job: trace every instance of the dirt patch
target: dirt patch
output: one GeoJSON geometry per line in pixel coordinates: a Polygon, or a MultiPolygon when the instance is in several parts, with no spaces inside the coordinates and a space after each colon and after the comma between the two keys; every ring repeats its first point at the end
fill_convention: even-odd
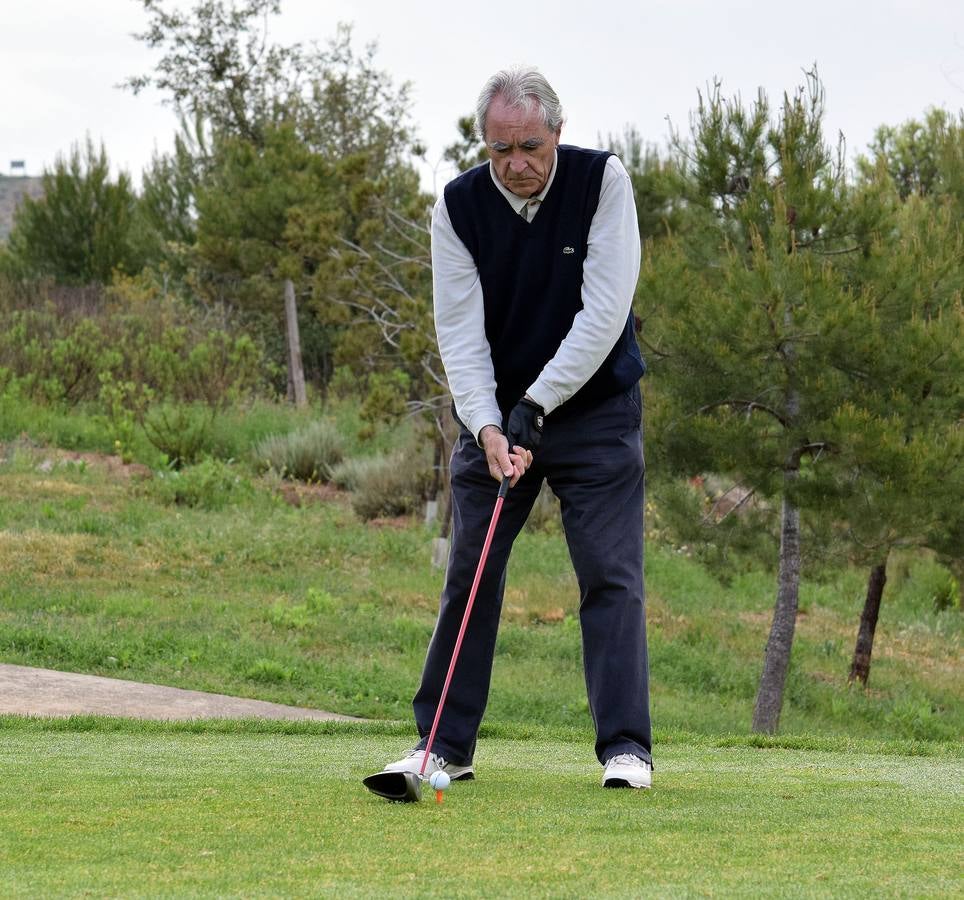
{"type": "Polygon", "coordinates": [[[152,471],[148,466],[138,463],[128,463],[118,456],[104,453],[72,451],[53,447],[48,447],[35,443],[27,435],[22,435],[19,439],[0,446],[0,458],[11,457],[18,451],[26,451],[36,459],[36,470],[44,474],[52,473],[60,466],[67,464],[72,465],[83,465],[105,472],[111,477],[119,480],[144,479],[152,477],[152,471]]]}
{"type": "Polygon", "coordinates": [[[318,503],[322,504],[335,503],[348,504],[350,494],[330,484],[315,483],[313,484],[298,482],[284,481],[278,488],[278,492],[285,502],[294,507],[298,507],[318,503]]]}
{"type": "Polygon", "coordinates": [[[406,529],[412,525],[413,519],[411,515],[402,515],[404,516],[386,517],[377,517],[367,521],[366,524],[371,527],[379,528],[398,529],[406,529]]]}
{"type": "Polygon", "coordinates": [[[137,479],[141,480],[151,478],[153,473],[149,467],[140,463],[126,463],[118,456],[88,452],[57,451],[56,455],[66,462],[80,463],[104,470],[111,476],[124,480],[137,479]]]}

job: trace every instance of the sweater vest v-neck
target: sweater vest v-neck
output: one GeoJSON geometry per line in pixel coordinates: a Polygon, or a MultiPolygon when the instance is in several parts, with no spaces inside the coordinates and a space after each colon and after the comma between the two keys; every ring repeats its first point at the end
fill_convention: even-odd
{"type": "MultiPolygon", "coordinates": [[[[485,333],[490,347],[497,388],[496,399],[504,417],[556,353],[582,307],[583,263],[587,256],[589,231],[597,208],[604,169],[610,153],[562,145],[557,148],[557,168],[553,183],[531,222],[516,213],[492,181],[487,162],[464,173],[445,186],[445,202],[454,231],[471,254],[479,272],[484,301],[485,333]]],[[[597,371],[575,395],[551,413],[552,418],[561,418],[569,411],[585,408],[635,385],[645,370],[636,341],[631,312],[621,335],[597,371]]]]}

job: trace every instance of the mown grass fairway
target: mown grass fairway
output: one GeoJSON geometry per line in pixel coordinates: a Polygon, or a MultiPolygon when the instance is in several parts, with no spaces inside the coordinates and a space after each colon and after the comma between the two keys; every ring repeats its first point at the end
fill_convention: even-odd
{"type": "Polygon", "coordinates": [[[962,757],[944,744],[906,745],[812,739],[803,749],[757,748],[744,739],[727,742],[663,734],[653,791],[603,791],[588,735],[549,730],[485,736],[479,745],[477,782],[452,785],[440,807],[429,796],[419,804],[389,804],[365,792],[359,781],[408,740],[396,726],[124,725],[89,719],[51,726],[9,717],[0,720],[0,862],[4,896],[552,896],[955,896],[964,890],[959,839],[964,823],[962,757]]]}

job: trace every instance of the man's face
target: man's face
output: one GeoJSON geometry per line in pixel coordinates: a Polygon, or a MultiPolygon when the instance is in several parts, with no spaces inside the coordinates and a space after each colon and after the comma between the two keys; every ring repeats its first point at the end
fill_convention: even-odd
{"type": "Polygon", "coordinates": [[[546,127],[538,110],[527,112],[523,109],[509,107],[501,97],[497,96],[492,101],[487,112],[485,143],[498,179],[509,191],[518,196],[528,198],[540,192],[545,186],[552,168],[555,149],[559,142],[560,130],[553,132],[546,127]]]}

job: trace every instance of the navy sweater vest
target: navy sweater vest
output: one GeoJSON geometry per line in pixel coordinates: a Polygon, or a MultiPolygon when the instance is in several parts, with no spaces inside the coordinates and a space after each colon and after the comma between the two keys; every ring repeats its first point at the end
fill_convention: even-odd
{"type": "MultiPolygon", "coordinates": [[[[496,399],[505,417],[557,351],[581,307],[582,267],[588,251],[588,235],[597,206],[604,169],[609,153],[560,145],[554,183],[531,223],[516,214],[493,183],[486,163],[464,173],[445,186],[445,202],[453,228],[472,256],[479,271],[484,300],[485,332],[490,346],[497,388],[496,399]]],[[[635,338],[632,312],[620,336],[598,370],[575,395],[550,414],[556,419],[622,392],[637,382],[645,370],[635,338]]]]}

